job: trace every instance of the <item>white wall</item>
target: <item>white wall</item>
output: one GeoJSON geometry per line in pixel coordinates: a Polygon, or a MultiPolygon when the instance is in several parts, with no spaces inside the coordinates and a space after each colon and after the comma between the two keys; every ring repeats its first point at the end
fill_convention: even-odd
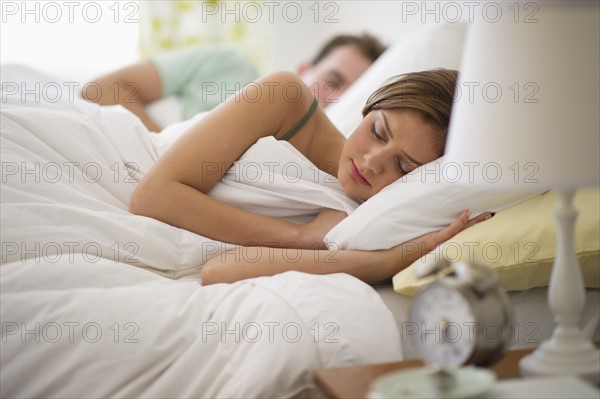
{"type": "MultiPolygon", "coordinates": [[[[414,2],[398,1],[372,1],[368,0],[354,1],[337,1],[319,0],[321,1],[287,2],[299,4],[302,8],[302,18],[297,22],[290,22],[294,15],[292,6],[288,6],[288,17],[283,11],[282,6],[273,25],[274,36],[273,49],[273,69],[294,69],[300,62],[311,59],[325,41],[337,34],[353,34],[367,32],[375,35],[388,45],[393,43],[407,33],[424,26],[419,15],[407,15],[406,11],[409,4],[419,4],[414,2]]],[[[424,23],[435,22],[431,20],[424,23]]]]}
{"type": "Polygon", "coordinates": [[[65,79],[84,81],[92,78],[98,74],[133,62],[139,58],[138,49],[138,37],[140,18],[137,4],[133,2],[99,1],[10,1],[2,0],[0,4],[2,22],[0,29],[0,59],[2,63],[20,63],[35,67],[65,79]]]}
{"type": "MultiPolygon", "coordinates": [[[[2,63],[23,63],[62,77],[82,81],[90,79],[97,75],[139,60],[140,2],[132,1],[16,1],[0,0],[2,20],[0,35],[0,59],[2,63]]],[[[272,13],[263,15],[273,33],[272,42],[264,45],[272,47],[271,70],[294,70],[301,61],[311,59],[325,40],[338,33],[356,33],[367,31],[380,37],[385,43],[390,44],[407,33],[424,25],[419,14],[409,15],[406,10],[424,3],[388,0],[376,1],[363,0],[357,1],[302,0],[291,1],[271,0],[269,8],[272,13]]],[[[425,23],[434,22],[431,16],[425,23]]]]}

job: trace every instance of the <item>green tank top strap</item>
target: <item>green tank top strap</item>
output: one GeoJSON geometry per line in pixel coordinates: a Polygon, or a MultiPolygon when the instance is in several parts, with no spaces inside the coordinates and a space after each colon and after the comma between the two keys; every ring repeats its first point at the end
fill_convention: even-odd
{"type": "Polygon", "coordinates": [[[314,113],[318,106],[318,101],[316,96],[310,108],[306,114],[287,132],[283,136],[280,140],[289,141],[306,123],[311,117],[314,113]]]}

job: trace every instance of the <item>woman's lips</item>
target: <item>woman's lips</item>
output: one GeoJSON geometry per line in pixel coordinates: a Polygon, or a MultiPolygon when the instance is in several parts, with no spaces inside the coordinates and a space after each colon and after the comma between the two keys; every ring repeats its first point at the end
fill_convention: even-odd
{"type": "Polygon", "coordinates": [[[362,174],[361,174],[353,161],[351,161],[352,166],[351,171],[352,169],[352,175],[355,181],[361,185],[370,186],[370,184],[362,174]]]}

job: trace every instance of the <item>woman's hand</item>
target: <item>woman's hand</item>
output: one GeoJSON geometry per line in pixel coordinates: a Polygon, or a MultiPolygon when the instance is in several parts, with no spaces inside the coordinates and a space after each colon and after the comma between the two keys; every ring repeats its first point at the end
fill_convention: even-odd
{"type": "Polygon", "coordinates": [[[448,227],[422,236],[387,250],[375,251],[351,250],[341,250],[329,251],[315,250],[315,243],[324,247],[323,237],[334,225],[347,217],[344,212],[325,209],[311,222],[300,226],[307,235],[312,234],[312,238],[307,238],[308,245],[304,243],[307,249],[298,250],[294,255],[294,260],[290,262],[290,256],[287,249],[275,248],[257,248],[259,257],[252,256],[246,260],[243,246],[232,251],[237,256],[216,256],[205,264],[202,270],[202,284],[210,284],[224,282],[231,282],[259,276],[269,276],[291,270],[295,270],[307,273],[324,274],[344,272],[368,282],[383,280],[392,276],[440,244],[466,228],[490,217],[491,213],[487,212],[469,220],[470,213],[465,211],[448,227]]]}
{"type": "Polygon", "coordinates": [[[417,240],[422,239],[425,245],[424,247],[428,253],[439,245],[448,240],[469,227],[492,217],[492,212],[485,212],[470,220],[471,211],[463,211],[455,221],[448,226],[438,231],[426,234],[416,239],[417,240]]]}
{"type": "Polygon", "coordinates": [[[326,234],[336,225],[348,216],[346,212],[325,208],[319,213],[313,221],[303,225],[299,225],[300,233],[300,241],[298,244],[300,248],[309,249],[326,249],[326,246],[323,240],[326,234]]]}
{"type": "Polygon", "coordinates": [[[472,219],[469,219],[471,211],[463,211],[459,217],[448,226],[440,230],[426,234],[409,241],[396,246],[387,251],[391,257],[391,267],[395,270],[394,274],[411,264],[422,256],[433,250],[439,245],[448,240],[467,228],[480,222],[487,220],[494,215],[490,212],[485,212],[472,219]]]}

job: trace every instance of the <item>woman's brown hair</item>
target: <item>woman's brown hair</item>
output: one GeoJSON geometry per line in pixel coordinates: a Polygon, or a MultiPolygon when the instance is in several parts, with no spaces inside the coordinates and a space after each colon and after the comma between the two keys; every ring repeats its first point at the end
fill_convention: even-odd
{"type": "Polygon", "coordinates": [[[372,110],[383,109],[406,108],[418,111],[426,122],[430,123],[440,131],[442,141],[445,141],[449,125],[454,93],[458,77],[458,70],[436,69],[427,71],[409,73],[391,78],[387,81],[369,97],[362,111],[364,117],[372,110]]]}

